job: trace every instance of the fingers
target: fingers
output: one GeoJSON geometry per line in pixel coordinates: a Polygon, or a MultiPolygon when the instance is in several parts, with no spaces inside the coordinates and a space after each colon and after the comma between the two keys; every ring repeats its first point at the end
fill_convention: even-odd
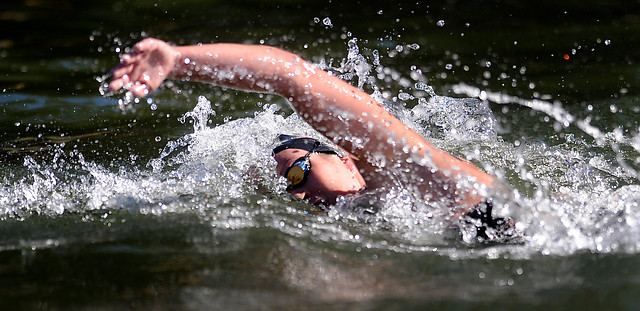
{"type": "Polygon", "coordinates": [[[120,78],[112,80],[109,85],[109,89],[114,92],[119,90],[123,88],[127,88],[134,95],[137,97],[147,96],[154,88],[151,82],[152,82],[149,76],[145,74],[142,75],[141,79],[131,79],[130,76],[125,74],[120,78]]]}
{"type": "Polygon", "coordinates": [[[137,83],[133,85],[129,90],[135,97],[143,97],[149,94],[151,92],[150,91],[147,85],[143,83],[137,83]]]}
{"type": "Polygon", "coordinates": [[[134,45],[133,48],[132,55],[140,55],[157,48],[158,44],[161,41],[151,38],[146,38],[139,42],[134,45]]]}
{"type": "Polygon", "coordinates": [[[119,90],[126,84],[120,79],[116,80],[112,80],[109,84],[109,90],[114,92],[119,90]]]}
{"type": "Polygon", "coordinates": [[[136,53],[142,53],[145,49],[146,51],[147,47],[151,44],[148,44],[150,40],[151,39],[143,39],[143,40],[137,43],[133,46],[133,51],[136,53]]]}
{"type": "MultiPolygon", "coordinates": [[[[111,74],[113,81],[123,80],[122,84],[125,85],[130,82],[148,83],[151,80],[147,71],[149,69],[148,62],[148,54],[135,51],[135,52],[123,55],[121,59],[121,63],[118,67],[114,68],[111,74]]],[[[118,89],[120,82],[113,84],[118,89]]]]}
{"type": "Polygon", "coordinates": [[[109,90],[114,91],[114,92],[119,90],[124,87],[131,82],[128,75],[125,74],[119,78],[115,79],[111,79],[113,80],[109,83],[109,90]]]}
{"type": "Polygon", "coordinates": [[[135,82],[146,83],[148,82],[148,76],[147,70],[150,68],[144,64],[139,63],[132,66],[130,71],[128,73],[129,78],[131,82],[135,82]]]}
{"type": "Polygon", "coordinates": [[[120,65],[115,68],[111,71],[111,81],[108,88],[112,91],[117,91],[124,88],[129,90],[134,96],[139,97],[145,96],[158,87],[162,80],[158,81],[152,77],[151,73],[155,72],[149,62],[150,52],[162,44],[161,40],[150,38],[141,41],[134,45],[132,51],[122,56],[120,60],[120,65]]]}
{"type": "Polygon", "coordinates": [[[143,55],[139,52],[134,51],[123,55],[120,59],[120,64],[111,71],[111,75],[115,80],[131,72],[133,67],[140,63],[143,57],[143,55]]]}
{"type": "Polygon", "coordinates": [[[121,65],[113,69],[111,73],[112,79],[119,79],[126,75],[128,75],[132,70],[133,65],[129,64],[131,65],[121,65]]]}
{"type": "MultiPolygon", "coordinates": [[[[112,79],[109,85],[109,89],[112,91],[117,91],[123,88],[127,88],[128,84],[134,83],[139,84],[145,84],[149,83],[150,77],[146,72],[144,66],[141,66],[139,57],[135,57],[130,55],[125,55],[121,65],[113,69],[111,73],[112,79]]],[[[138,91],[133,93],[139,93],[138,91]]]]}
{"type": "MultiPolygon", "coordinates": [[[[136,82],[128,87],[128,91],[132,93],[135,97],[143,97],[148,95],[151,91],[147,84],[136,82]]],[[[123,83],[122,79],[117,81],[114,81],[110,83],[109,87],[111,91],[117,91],[123,88],[124,86],[128,84],[129,83],[123,83]]]]}
{"type": "Polygon", "coordinates": [[[128,54],[124,54],[120,59],[121,66],[122,65],[128,65],[132,63],[133,55],[132,53],[126,53],[128,54]]]}
{"type": "Polygon", "coordinates": [[[131,82],[129,75],[132,69],[132,65],[122,66],[122,65],[113,69],[111,73],[111,78],[112,80],[109,85],[109,89],[112,91],[118,91],[126,85],[131,82]]]}

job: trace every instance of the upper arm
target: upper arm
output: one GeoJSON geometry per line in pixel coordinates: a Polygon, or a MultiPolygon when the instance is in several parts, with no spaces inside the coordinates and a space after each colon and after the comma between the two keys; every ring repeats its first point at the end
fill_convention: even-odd
{"type": "Polygon", "coordinates": [[[317,130],[340,145],[346,150],[361,159],[370,159],[372,155],[390,160],[397,160],[402,157],[406,146],[419,149],[430,143],[426,139],[408,127],[389,112],[383,106],[367,93],[324,71],[302,64],[305,74],[296,75],[293,79],[295,85],[293,93],[288,96],[293,107],[303,118],[317,130]]]}

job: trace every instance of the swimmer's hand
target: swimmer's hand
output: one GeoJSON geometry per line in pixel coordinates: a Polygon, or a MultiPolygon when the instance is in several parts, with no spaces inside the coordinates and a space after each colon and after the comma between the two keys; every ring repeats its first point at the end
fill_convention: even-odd
{"type": "Polygon", "coordinates": [[[111,73],[112,79],[109,85],[110,91],[117,91],[123,88],[129,90],[135,97],[142,97],[157,89],[165,79],[169,78],[180,56],[174,47],[161,40],[152,38],[147,38],[134,45],[133,51],[122,56],[120,65],[113,69],[111,73]]]}

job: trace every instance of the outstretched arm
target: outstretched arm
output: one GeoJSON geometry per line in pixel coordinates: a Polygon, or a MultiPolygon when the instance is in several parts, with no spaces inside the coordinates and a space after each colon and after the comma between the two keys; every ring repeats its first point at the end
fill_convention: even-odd
{"type": "Polygon", "coordinates": [[[291,100],[290,96],[296,93],[295,76],[302,74],[307,76],[311,74],[307,69],[313,70],[313,66],[302,60],[299,56],[273,47],[257,45],[227,44],[215,44],[184,46],[172,46],[161,40],[149,38],[135,44],[132,52],[124,55],[121,59],[121,64],[112,71],[112,80],[109,86],[111,90],[116,91],[124,87],[129,89],[136,97],[145,96],[159,87],[165,79],[176,79],[211,83],[236,89],[279,94],[291,100]]]}
{"type": "Polygon", "coordinates": [[[492,178],[469,162],[462,160],[434,147],[431,143],[397,119],[366,93],[305,61],[298,56],[274,47],[258,45],[214,44],[173,47],[158,39],[145,39],[134,46],[133,52],[122,57],[121,64],[112,73],[111,90],[117,90],[125,86],[136,96],[144,96],[158,87],[166,78],[206,82],[237,89],[278,94],[286,98],[297,112],[314,128],[363,161],[363,173],[368,185],[384,185],[376,169],[387,163],[401,163],[422,180],[423,189],[436,198],[449,198],[453,205],[475,205],[483,198],[473,191],[457,189],[457,179],[463,177],[473,177],[478,185],[491,186],[492,178]],[[421,159],[427,159],[426,165],[421,159]]]}

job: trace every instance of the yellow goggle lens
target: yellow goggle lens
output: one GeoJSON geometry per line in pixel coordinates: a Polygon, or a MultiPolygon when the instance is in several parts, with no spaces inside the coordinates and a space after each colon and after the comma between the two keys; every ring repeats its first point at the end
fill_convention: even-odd
{"type": "Polygon", "coordinates": [[[302,182],[304,178],[305,172],[302,166],[305,163],[301,163],[290,168],[287,174],[287,178],[290,183],[291,187],[297,185],[302,182]]]}

